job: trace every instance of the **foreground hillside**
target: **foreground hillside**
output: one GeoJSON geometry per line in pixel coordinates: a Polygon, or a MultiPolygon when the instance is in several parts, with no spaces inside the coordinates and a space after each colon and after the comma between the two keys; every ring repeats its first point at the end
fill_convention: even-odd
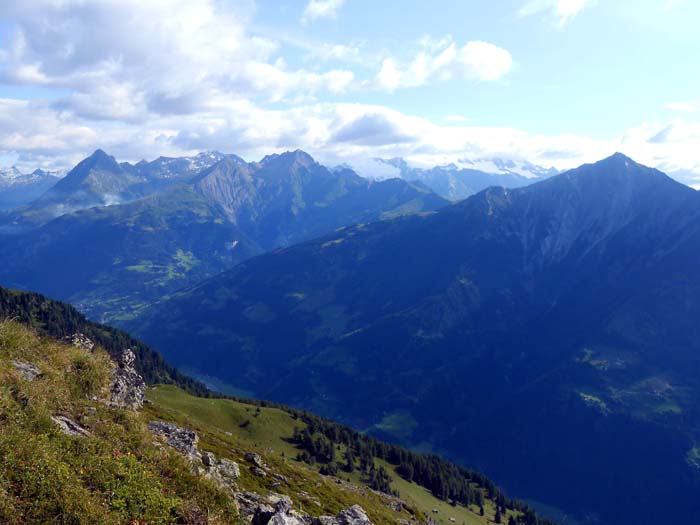
{"type": "Polygon", "coordinates": [[[284,400],[408,446],[430,448],[506,481],[512,491],[553,505],[586,520],[607,524],[677,522],[700,510],[698,502],[700,427],[700,337],[697,262],[700,258],[700,199],[698,193],[620,154],[520,189],[493,188],[434,213],[349,227],[314,241],[258,257],[183,292],[146,313],[132,329],[177,365],[266,399],[284,400]],[[673,498],[671,509],[658,505],[673,498]]]}
{"type": "MultiPolygon", "coordinates": [[[[113,349],[109,353],[82,332],[58,338],[60,323],[70,330],[77,325],[68,314],[75,311],[44,299],[38,308],[38,296],[5,291],[1,317],[18,320],[0,320],[0,523],[17,524],[51,523],[92,524],[213,524],[236,523],[303,525],[363,525],[391,523],[457,523],[480,525],[494,522],[540,524],[530,508],[506,498],[487,478],[430,456],[417,455],[308,414],[266,403],[195,397],[176,385],[147,387],[134,366],[135,355],[121,344],[137,342],[82,320],[80,326],[113,349]],[[56,337],[39,336],[36,331],[55,333],[56,337]]],[[[196,384],[175,376],[174,380],[191,391],[196,384]]],[[[157,361],[139,362],[138,368],[148,371],[157,361]]]]}

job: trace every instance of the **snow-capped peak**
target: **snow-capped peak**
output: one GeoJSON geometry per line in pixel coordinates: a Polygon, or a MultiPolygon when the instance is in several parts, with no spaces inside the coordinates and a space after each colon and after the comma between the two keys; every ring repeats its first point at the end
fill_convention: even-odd
{"type": "Polygon", "coordinates": [[[513,174],[528,178],[545,178],[555,175],[560,172],[554,168],[545,168],[524,160],[520,160],[497,158],[483,158],[474,160],[462,159],[457,164],[466,169],[473,169],[487,173],[500,174],[513,174]]]}

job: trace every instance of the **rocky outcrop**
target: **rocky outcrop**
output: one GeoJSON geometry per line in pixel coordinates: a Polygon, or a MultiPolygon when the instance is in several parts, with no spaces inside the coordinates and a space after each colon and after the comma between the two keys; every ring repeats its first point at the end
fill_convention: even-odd
{"type": "Polygon", "coordinates": [[[359,505],[354,505],[344,510],[334,517],[330,516],[321,516],[312,520],[312,525],[375,525],[368,517],[363,508],[359,505]]]}
{"type": "Polygon", "coordinates": [[[287,496],[277,495],[269,497],[264,503],[259,503],[262,499],[259,495],[252,493],[242,493],[236,495],[243,515],[252,514],[251,525],[374,525],[360,506],[354,505],[342,511],[337,516],[328,516],[312,517],[306,514],[293,510],[291,500],[287,496]],[[253,502],[257,503],[254,512],[251,512],[253,502]]]}
{"type": "Polygon", "coordinates": [[[338,525],[373,525],[362,507],[358,505],[354,505],[338,514],[335,519],[338,525]]]}
{"type": "Polygon", "coordinates": [[[64,337],[63,340],[65,343],[85,350],[89,352],[94,351],[95,343],[82,333],[77,332],[69,336],[64,337]]]}
{"type": "Polygon", "coordinates": [[[274,508],[267,505],[260,505],[256,510],[252,520],[251,525],[307,525],[304,517],[293,510],[291,500],[287,497],[283,495],[275,505],[274,508]]]}
{"type": "Polygon", "coordinates": [[[158,436],[162,437],[168,445],[175,449],[186,456],[193,459],[199,457],[200,455],[197,445],[199,439],[197,435],[194,431],[180,427],[172,423],[160,421],[153,421],[148,424],[149,430],[158,436]]]}
{"type": "Polygon", "coordinates": [[[167,444],[192,460],[193,470],[212,479],[225,488],[232,490],[237,489],[235,482],[240,476],[240,468],[236,462],[223,458],[217,458],[212,452],[201,452],[198,447],[199,438],[194,431],[180,427],[172,423],[160,421],[153,421],[148,424],[148,428],[155,434],[163,438],[167,444]]]}
{"type": "Polygon", "coordinates": [[[112,384],[110,390],[110,403],[116,406],[138,409],[142,407],[144,402],[145,396],[146,385],[144,380],[134,367],[135,359],[135,355],[130,349],[126,349],[116,361],[117,366],[114,370],[112,384]]]}
{"type": "MultiPolygon", "coordinates": [[[[240,468],[236,462],[223,458],[218,458],[211,452],[199,450],[198,445],[199,440],[196,432],[168,422],[152,421],[147,425],[151,432],[164,439],[167,444],[190,459],[195,472],[210,478],[231,491],[242,517],[247,517],[252,525],[373,525],[364,511],[358,504],[344,510],[335,516],[323,516],[315,518],[293,509],[292,500],[287,496],[271,492],[265,497],[253,492],[239,492],[236,483],[240,476],[240,468]]],[[[266,475],[264,462],[259,454],[250,451],[243,456],[251,464],[251,469],[259,471],[262,475],[266,475]]],[[[288,481],[286,477],[272,473],[275,479],[288,481]]]]}
{"type": "Polygon", "coordinates": [[[34,380],[41,375],[41,371],[37,366],[21,361],[17,360],[13,360],[12,363],[13,367],[18,370],[23,379],[30,381],[34,380]]]}
{"type": "Polygon", "coordinates": [[[54,415],[50,417],[54,423],[58,426],[61,432],[67,435],[72,436],[87,437],[92,436],[90,432],[82,426],[68,417],[61,415],[54,415]]]}

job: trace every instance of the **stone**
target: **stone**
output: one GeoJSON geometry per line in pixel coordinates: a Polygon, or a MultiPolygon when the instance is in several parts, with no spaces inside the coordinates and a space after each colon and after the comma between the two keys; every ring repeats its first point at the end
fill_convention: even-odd
{"type": "Polygon", "coordinates": [[[392,499],[385,505],[388,507],[392,510],[396,512],[400,512],[403,510],[404,506],[403,502],[399,500],[396,500],[392,499]]]}
{"type": "Polygon", "coordinates": [[[117,366],[114,370],[112,384],[110,390],[110,403],[116,406],[138,409],[142,407],[145,399],[146,384],[144,380],[134,367],[135,359],[135,354],[130,349],[126,349],[117,360],[117,366]]]}
{"type": "Polygon", "coordinates": [[[13,360],[12,364],[19,372],[23,379],[30,381],[34,380],[42,374],[39,368],[32,364],[17,360],[13,360]]]}
{"type": "Polygon", "coordinates": [[[164,439],[168,445],[185,455],[191,458],[195,458],[199,456],[199,451],[197,445],[199,439],[197,435],[194,431],[180,427],[172,423],[160,421],[153,421],[148,423],[149,430],[164,439]]]}
{"type": "Polygon", "coordinates": [[[281,474],[277,473],[274,473],[272,474],[273,478],[274,478],[280,482],[287,484],[289,483],[289,481],[287,477],[281,474]]]}
{"type": "Polygon", "coordinates": [[[252,452],[248,452],[244,456],[246,460],[247,461],[254,464],[256,466],[261,468],[265,465],[260,455],[256,453],[252,452]]]}
{"type": "Polygon", "coordinates": [[[275,513],[275,509],[267,505],[263,504],[258,506],[255,510],[252,521],[251,520],[251,525],[267,525],[275,513]]]}
{"type": "Polygon", "coordinates": [[[292,501],[286,496],[279,496],[278,500],[275,504],[274,508],[265,504],[257,507],[251,523],[251,525],[305,525],[306,523],[303,518],[295,513],[292,508],[292,501]]]}
{"type": "Polygon", "coordinates": [[[362,507],[356,504],[340,512],[335,518],[337,525],[373,525],[362,507]]]}
{"type": "Polygon", "coordinates": [[[256,466],[253,466],[251,469],[254,475],[255,475],[259,477],[266,477],[266,472],[262,469],[256,466]]]}
{"type": "Polygon", "coordinates": [[[209,467],[213,467],[218,463],[214,454],[210,452],[204,452],[202,455],[202,462],[205,466],[209,467]]]}
{"type": "Polygon", "coordinates": [[[63,340],[66,343],[85,350],[89,352],[94,351],[95,343],[82,333],[77,332],[69,336],[64,337],[63,340]]]}
{"type": "Polygon", "coordinates": [[[65,434],[71,436],[87,437],[92,436],[90,432],[79,424],[66,416],[60,415],[51,416],[52,421],[58,425],[60,430],[65,434]]]}
{"type": "Polygon", "coordinates": [[[254,514],[262,499],[260,495],[254,492],[234,492],[234,498],[243,516],[249,516],[254,514]]]}
{"type": "Polygon", "coordinates": [[[234,480],[240,478],[240,469],[237,463],[233,461],[223,458],[221,458],[217,466],[218,472],[222,477],[234,480]]]}

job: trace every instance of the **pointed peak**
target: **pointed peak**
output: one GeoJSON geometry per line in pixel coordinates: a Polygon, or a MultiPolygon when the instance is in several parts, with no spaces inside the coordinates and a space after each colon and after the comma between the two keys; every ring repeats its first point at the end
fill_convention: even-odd
{"type": "Polygon", "coordinates": [[[620,152],[615,152],[614,154],[600,161],[599,160],[599,164],[610,164],[614,163],[619,164],[623,164],[629,167],[632,166],[642,166],[626,155],[620,152]]]}
{"type": "Polygon", "coordinates": [[[109,155],[103,150],[98,148],[88,157],[89,159],[102,160],[110,159],[114,159],[113,157],[109,155]]]}
{"type": "Polygon", "coordinates": [[[114,157],[110,156],[101,149],[97,149],[93,154],[83,160],[68,173],[69,180],[76,177],[81,178],[92,170],[101,170],[119,173],[123,172],[123,168],[117,162],[114,157]]]}

